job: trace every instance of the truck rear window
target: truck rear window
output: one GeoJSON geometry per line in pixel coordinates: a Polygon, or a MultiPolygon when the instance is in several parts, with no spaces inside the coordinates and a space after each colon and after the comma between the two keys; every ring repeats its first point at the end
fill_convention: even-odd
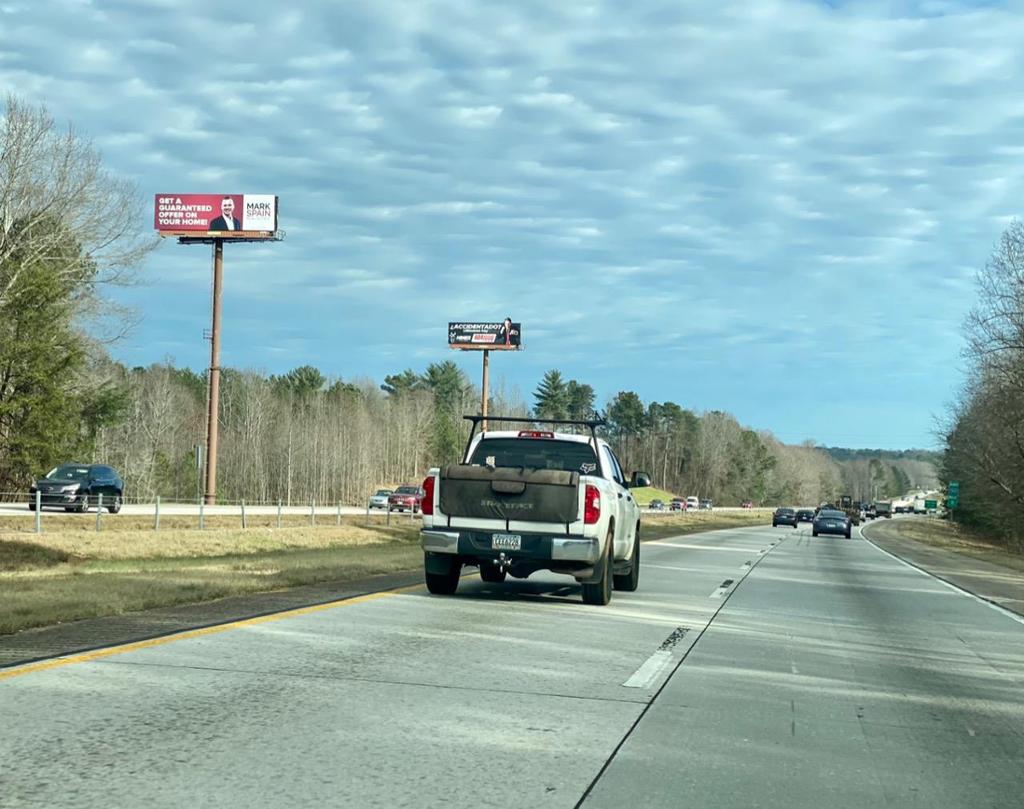
{"type": "Polygon", "coordinates": [[[471,464],[485,466],[556,470],[572,472],[589,475],[601,475],[592,444],[588,443],[543,439],[521,438],[485,438],[479,442],[470,460],[471,464]]]}

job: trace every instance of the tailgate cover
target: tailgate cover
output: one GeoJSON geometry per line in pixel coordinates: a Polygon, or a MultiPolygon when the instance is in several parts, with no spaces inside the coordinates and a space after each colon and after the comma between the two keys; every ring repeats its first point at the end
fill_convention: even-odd
{"type": "Polygon", "coordinates": [[[536,470],[516,468],[494,468],[472,465],[450,465],[440,471],[440,510],[451,517],[476,518],[568,524],[578,520],[578,499],[579,473],[556,470],[536,470]]]}

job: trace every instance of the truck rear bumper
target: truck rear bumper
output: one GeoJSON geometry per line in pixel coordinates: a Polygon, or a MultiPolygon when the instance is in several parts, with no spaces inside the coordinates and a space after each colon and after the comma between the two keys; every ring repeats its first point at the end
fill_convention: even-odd
{"type": "Polygon", "coordinates": [[[474,558],[496,558],[500,553],[511,559],[538,560],[547,560],[563,562],[581,562],[593,565],[600,559],[600,544],[596,538],[575,536],[516,533],[521,539],[521,547],[517,550],[492,547],[492,532],[447,531],[424,528],[421,532],[421,547],[425,552],[442,553],[474,558]]]}

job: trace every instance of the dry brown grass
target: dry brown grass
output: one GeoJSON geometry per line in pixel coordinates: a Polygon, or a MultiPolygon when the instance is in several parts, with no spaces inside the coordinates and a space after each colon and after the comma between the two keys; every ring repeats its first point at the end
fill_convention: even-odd
{"type": "Polygon", "coordinates": [[[955,523],[933,518],[915,518],[874,521],[868,524],[876,527],[868,529],[868,537],[876,530],[884,536],[909,539],[935,547],[952,551],[1024,572],[1024,556],[1012,552],[1005,547],[963,528],[955,523]]]}
{"type": "MultiPolygon", "coordinates": [[[[54,512],[42,512],[42,533],[59,532],[95,532],[96,516],[94,512],[80,515],[54,512]]],[[[154,529],[154,517],[123,514],[111,515],[104,513],[101,519],[101,532],[150,531],[154,529]]],[[[35,515],[0,515],[0,535],[15,533],[35,535],[35,515]]],[[[315,526],[311,526],[309,514],[282,516],[281,528],[336,527],[336,514],[317,514],[315,526]]],[[[200,529],[197,515],[161,515],[160,531],[200,529]]],[[[242,524],[240,515],[205,515],[204,529],[242,529],[242,524]]],[[[341,518],[341,526],[373,526],[386,524],[386,515],[376,512],[369,517],[346,515],[341,518]]],[[[277,515],[257,515],[247,514],[247,528],[277,528],[277,515]]],[[[411,519],[407,513],[394,513],[390,521],[391,526],[418,525],[420,521],[411,519]]]]}
{"type": "Polygon", "coordinates": [[[226,597],[282,589],[308,584],[354,580],[381,574],[419,570],[423,558],[417,543],[394,542],[381,545],[290,551],[261,555],[216,557],[197,560],[171,559],[89,562],[76,566],[37,570],[34,575],[26,571],[0,575],[3,598],[0,602],[0,634],[16,632],[27,628],[186,603],[196,603],[226,597]]]}
{"type": "Polygon", "coordinates": [[[647,539],[652,539],[696,533],[703,531],[764,525],[770,526],[772,511],[767,509],[753,509],[738,511],[720,512],[712,511],[645,515],[642,524],[642,536],[647,539]]]}
{"type": "Polygon", "coordinates": [[[90,560],[145,560],[173,558],[198,558],[228,555],[252,555],[277,551],[323,549],[380,544],[398,540],[412,541],[418,533],[418,525],[367,526],[353,525],[272,529],[268,528],[182,529],[101,531],[63,530],[34,535],[0,533],[0,569],[3,569],[3,547],[11,542],[34,546],[66,555],[79,562],[90,560]]]}

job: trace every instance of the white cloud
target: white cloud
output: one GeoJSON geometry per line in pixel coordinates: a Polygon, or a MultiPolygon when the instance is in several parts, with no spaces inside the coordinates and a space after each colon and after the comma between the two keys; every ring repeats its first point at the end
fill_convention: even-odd
{"type": "MultiPolygon", "coordinates": [[[[965,3],[859,2],[836,7],[799,0],[761,0],[740,6],[710,0],[669,6],[654,2],[467,4],[454,0],[311,2],[291,11],[267,0],[249,2],[245,20],[235,20],[230,7],[190,1],[83,5],[42,0],[30,5],[7,2],[0,32],[0,80],[97,138],[109,167],[136,180],[145,194],[191,183],[277,192],[288,239],[269,250],[267,277],[312,277],[344,261],[366,275],[344,277],[341,289],[381,293],[322,328],[327,345],[345,339],[347,323],[375,317],[424,330],[452,306],[479,312],[510,308],[535,323],[588,322],[617,310],[669,339],[685,339],[729,374],[733,363],[817,367],[814,345],[838,352],[838,366],[889,346],[857,328],[857,310],[841,323],[802,322],[800,331],[764,323],[766,300],[786,300],[788,311],[812,310],[824,299],[846,300],[851,287],[888,290],[869,299],[872,315],[892,324],[919,311],[929,316],[912,331],[921,344],[949,339],[970,300],[947,291],[983,260],[1004,223],[1020,209],[1024,123],[1018,43],[1024,40],[1024,17],[1014,9],[965,3]],[[741,351],[722,335],[755,322],[761,339],[745,341],[741,351]],[[487,282],[464,289],[467,272],[487,282]]],[[[617,344],[598,385],[627,385],[646,354],[642,336],[617,344]]],[[[273,281],[276,299],[314,319],[305,290],[273,281]]],[[[527,351],[546,367],[559,363],[557,346],[535,339],[527,351]]],[[[260,266],[253,262],[240,294],[259,297],[260,266]]],[[[143,334],[164,339],[160,310],[155,310],[143,334]]],[[[659,398],[700,394],[665,382],[659,398]]],[[[714,379],[701,377],[707,396],[715,396],[714,379]]],[[[155,269],[171,265],[165,249],[155,269]]],[[[285,328],[269,316],[263,329],[285,328]]]]}

